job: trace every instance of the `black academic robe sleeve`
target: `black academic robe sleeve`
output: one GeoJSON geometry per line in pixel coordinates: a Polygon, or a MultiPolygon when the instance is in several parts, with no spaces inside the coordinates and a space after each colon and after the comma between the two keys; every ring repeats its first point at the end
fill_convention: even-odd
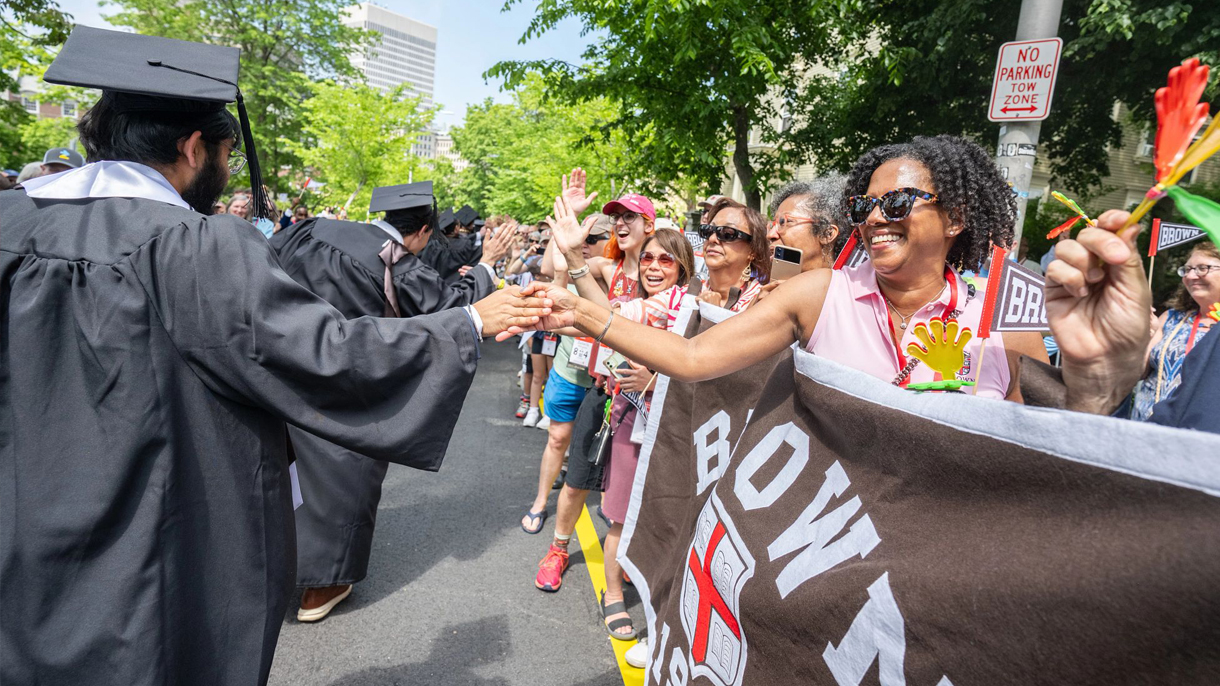
{"type": "Polygon", "coordinates": [[[496,284],[488,270],[476,264],[465,276],[451,283],[447,282],[434,270],[413,257],[409,256],[403,259],[414,263],[400,274],[396,274],[393,281],[397,293],[402,316],[409,317],[436,312],[473,303],[494,292],[496,284]]]}
{"type": "Polygon", "coordinates": [[[166,331],[188,365],[213,392],[229,399],[261,407],[296,427],[368,456],[432,470],[438,469],[476,367],[478,341],[471,318],[461,309],[408,319],[344,318],[336,309],[292,280],[281,268],[269,244],[256,233],[235,231],[220,218],[211,218],[193,226],[159,235],[137,263],[137,275],[166,331]]]}

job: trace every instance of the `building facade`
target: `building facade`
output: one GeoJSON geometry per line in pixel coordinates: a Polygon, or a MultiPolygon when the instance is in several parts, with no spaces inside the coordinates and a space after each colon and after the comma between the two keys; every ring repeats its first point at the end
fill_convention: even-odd
{"type": "MultiPolygon", "coordinates": [[[[437,41],[438,31],[436,27],[415,20],[370,3],[364,3],[346,8],[345,25],[372,31],[380,35],[378,44],[351,57],[352,65],[365,76],[368,84],[385,92],[404,84],[406,95],[422,97],[421,108],[428,109],[433,106],[437,41]]],[[[435,155],[435,132],[424,132],[413,145],[413,153],[426,159],[433,159],[435,155]]]]}
{"type": "Polygon", "coordinates": [[[449,159],[453,166],[454,172],[461,172],[470,164],[458,154],[454,147],[454,139],[447,133],[439,133],[434,135],[435,145],[435,158],[438,159],[444,158],[449,159]]]}

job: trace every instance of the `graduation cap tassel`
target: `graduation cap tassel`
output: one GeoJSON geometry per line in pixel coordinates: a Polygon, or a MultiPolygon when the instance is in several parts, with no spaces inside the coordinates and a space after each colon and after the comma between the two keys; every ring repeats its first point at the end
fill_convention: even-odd
{"type": "Polygon", "coordinates": [[[252,202],[256,216],[272,220],[272,209],[265,192],[253,135],[243,97],[239,89],[236,95],[236,102],[241,130],[248,164],[251,183],[252,202]]]}

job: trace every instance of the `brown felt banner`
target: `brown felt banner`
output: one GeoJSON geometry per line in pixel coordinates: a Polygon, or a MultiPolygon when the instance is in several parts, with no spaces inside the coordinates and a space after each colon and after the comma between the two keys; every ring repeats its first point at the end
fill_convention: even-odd
{"type": "MultiPolygon", "coordinates": [[[[772,361],[773,369],[696,384],[669,382],[654,407],[624,535],[623,558],[649,608],[650,684],[905,684],[935,686],[975,684],[1215,684],[1220,673],[1220,559],[1220,438],[1206,434],[958,395],[914,394],[800,351],[772,361]],[[725,463],[705,427],[723,410],[731,456],[725,463]],[[751,415],[743,434],[734,422],[751,415]]],[[[692,326],[706,327],[715,310],[683,313],[692,326]]]]}

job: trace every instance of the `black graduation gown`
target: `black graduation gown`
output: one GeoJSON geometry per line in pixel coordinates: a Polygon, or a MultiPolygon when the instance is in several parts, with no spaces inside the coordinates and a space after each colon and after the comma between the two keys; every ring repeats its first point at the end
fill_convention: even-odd
{"type": "Polygon", "coordinates": [[[477,365],[478,336],[467,314],[459,309],[411,319],[347,318],[286,275],[263,235],[236,216],[207,217],[172,205],[143,199],[33,200],[17,189],[0,193],[0,574],[0,684],[237,685],[265,683],[294,582],[295,548],[285,422],[367,455],[433,471],[438,468],[477,365]]]}
{"type": "MultiPolygon", "coordinates": [[[[295,512],[297,543],[297,585],[315,587],[354,583],[366,577],[381,489],[389,463],[368,458],[295,427],[289,427],[303,503],[295,512]]],[[[350,319],[365,315],[380,316],[385,312],[384,265],[377,254],[388,238],[386,231],[368,224],[325,219],[308,220],[273,235],[271,242],[285,271],[297,282],[323,298],[350,319]]],[[[487,270],[478,267],[453,285],[446,285],[436,272],[411,255],[406,255],[392,268],[392,281],[403,318],[467,305],[495,291],[495,284],[487,270]]]]}
{"type": "Polygon", "coordinates": [[[458,270],[463,266],[476,264],[482,257],[481,246],[476,245],[471,235],[450,238],[434,231],[430,241],[419,254],[419,259],[439,273],[446,282],[452,283],[458,278],[458,270]]]}

